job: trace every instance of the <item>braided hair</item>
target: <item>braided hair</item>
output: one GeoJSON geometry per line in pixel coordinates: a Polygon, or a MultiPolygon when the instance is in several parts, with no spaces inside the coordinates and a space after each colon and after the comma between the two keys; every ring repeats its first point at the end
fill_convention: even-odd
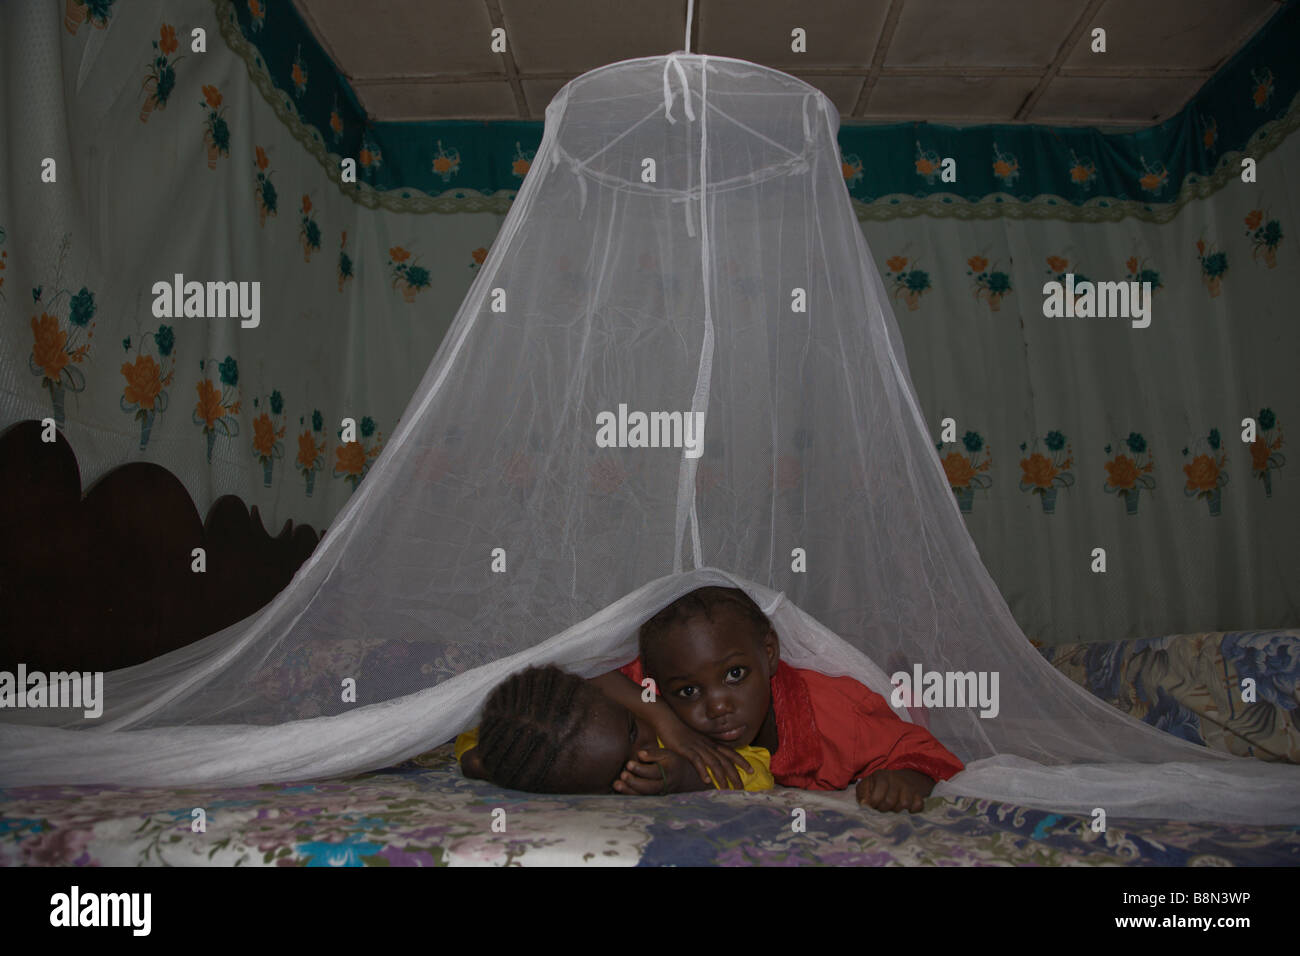
{"type": "Polygon", "coordinates": [[[712,623],[719,612],[727,610],[740,614],[752,627],[753,639],[757,645],[771,629],[771,622],[748,594],[740,589],[709,586],[689,592],[663,608],[641,626],[639,633],[639,649],[644,667],[647,660],[647,652],[674,627],[698,617],[704,617],[712,623]]]}
{"type": "Polygon", "coordinates": [[[489,781],[506,788],[538,793],[564,792],[562,784],[549,778],[556,763],[588,720],[597,692],[582,678],[553,666],[531,668],[513,675],[501,683],[488,698],[479,727],[478,750],[489,781]]]}

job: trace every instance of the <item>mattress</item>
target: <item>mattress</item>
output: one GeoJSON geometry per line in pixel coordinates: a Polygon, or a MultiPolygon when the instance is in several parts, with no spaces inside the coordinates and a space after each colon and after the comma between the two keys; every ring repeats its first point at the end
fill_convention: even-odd
{"type": "Polygon", "coordinates": [[[693,865],[750,866],[856,865],[1007,866],[1218,866],[1300,865],[1300,828],[1111,820],[1104,833],[1092,832],[1090,819],[978,800],[930,798],[921,814],[885,814],[858,807],[851,793],[817,793],[784,788],[758,793],[692,793],[659,797],[530,795],[463,778],[447,744],[399,766],[340,780],[218,789],[137,789],[109,786],[27,787],[0,791],[0,863],[7,865],[126,866],[484,866],[527,865],[618,866],[693,865]]]}
{"type": "MultiPolygon", "coordinates": [[[[530,795],[463,778],[447,743],[398,766],[343,779],[229,788],[130,788],[115,786],[55,786],[0,789],[0,865],[136,866],[446,866],[525,865],[621,866],[686,865],[759,866],[843,865],[1018,866],[1263,866],[1300,864],[1300,828],[1108,819],[1106,831],[1094,832],[1091,818],[967,798],[930,798],[920,814],[885,814],[858,807],[851,792],[821,793],[782,788],[760,793],[702,792],[659,797],[530,795]]],[[[1039,648],[1046,658],[1070,677],[1134,717],[1205,746],[1268,760],[1300,762],[1300,631],[1201,632],[1147,640],[1039,648]],[[1253,702],[1242,701],[1242,680],[1253,681],[1253,702]]],[[[335,649],[361,659],[366,648],[335,649]]]]}

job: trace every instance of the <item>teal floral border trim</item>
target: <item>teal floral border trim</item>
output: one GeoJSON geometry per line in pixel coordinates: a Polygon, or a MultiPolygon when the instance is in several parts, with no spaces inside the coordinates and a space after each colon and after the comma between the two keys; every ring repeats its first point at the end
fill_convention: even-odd
{"type": "MultiPolygon", "coordinates": [[[[1293,56],[1300,39],[1300,0],[1287,0],[1274,17],[1208,82],[1176,117],[1149,129],[1107,135],[1088,128],[1001,125],[961,128],[922,124],[841,127],[839,138],[845,181],[860,221],[879,221],[923,216],[967,220],[1003,218],[1103,222],[1132,218],[1155,223],[1170,222],[1189,201],[1208,197],[1239,175],[1241,157],[1262,158],[1300,125],[1300,58],[1293,56]],[[960,186],[942,181],[943,162],[957,160],[960,186]]],[[[541,141],[543,122],[372,123],[292,5],[280,0],[212,0],[224,40],[246,63],[251,80],[286,127],[348,197],[367,208],[409,213],[508,212],[541,141]],[[338,165],[343,156],[358,157],[358,183],[342,184],[338,165]]]]}
{"type": "Polygon", "coordinates": [[[993,193],[974,201],[950,194],[934,194],[926,196],[895,194],[867,202],[854,198],[852,202],[859,221],[877,221],[921,217],[946,218],[971,221],[999,219],[1052,220],[1095,223],[1120,221],[1126,218],[1160,224],[1172,221],[1190,201],[1207,198],[1240,177],[1242,159],[1248,157],[1261,160],[1300,126],[1300,93],[1296,94],[1282,120],[1264,123],[1244,149],[1224,153],[1219,159],[1217,167],[1211,175],[1187,174],[1176,200],[1162,204],[1100,196],[1081,204],[1074,204],[1059,195],[1042,195],[1026,200],[1004,193],[993,193]]]}

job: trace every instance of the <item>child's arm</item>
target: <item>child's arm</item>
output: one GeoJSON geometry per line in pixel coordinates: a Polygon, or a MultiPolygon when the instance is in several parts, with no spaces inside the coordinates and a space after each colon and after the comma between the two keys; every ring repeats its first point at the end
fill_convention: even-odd
{"type": "Polygon", "coordinates": [[[925,728],[900,719],[883,697],[850,677],[829,677],[811,672],[803,672],[816,704],[818,730],[831,745],[823,749],[823,762],[816,772],[817,785],[836,790],[855,784],[858,801],[883,811],[920,809],[937,781],[948,779],[964,769],[964,765],[925,728]]]}
{"type": "Polygon", "coordinates": [[[702,782],[692,770],[691,764],[681,755],[666,749],[658,749],[651,751],[643,750],[638,752],[641,763],[630,761],[613,785],[615,791],[623,794],[656,795],[712,789],[712,783],[702,782]]]}
{"type": "Polygon", "coordinates": [[[949,778],[964,769],[962,762],[950,752],[925,728],[902,720],[888,706],[884,698],[864,688],[868,696],[862,703],[861,732],[871,742],[878,755],[864,766],[862,779],[858,780],[855,791],[858,802],[884,812],[920,812],[938,780],[949,778]]]}
{"type": "Polygon", "coordinates": [[[477,746],[465,752],[461,758],[461,767],[466,777],[477,779],[487,779],[488,774],[479,754],[477,746]]]}
{"type": "MultiPolygon", "coordinates": [[[[697,771],[701,785],[691,789],[711,789],[713,784],[709,776],[710,769],[716,778],[724,780],[733,788],[744,788],[740,772],[749,770],[748,764],[732,749],[692,730],[677,718],[667,704],[658,698],[653,703],[642,700],[642,688],[620,671],[614,671],[590,680],[605,695],[650,723],[666,748],[684,757],[697,771]]],[[[663,780],[656,771],[656,779],[663,780]]]]}
{"type": "Polygon", "coordinates": [[[964,770],[964,763],[946,748],[924,727],[902,720],[890,707],[885,698],[855,681],[847,687],[854,692],[855,753],[860,755],[860,776],[865,777],[883,770],[917,772],[932,781],[945,780],[964,770]]]}
{"type": "Polygon", "coordinates": [[[935,780],[921,772],[907,769],[893,770],[886,769],[875,772],[857,782],[856,795],[859,804],[865,804],[879,811],[890,812],[902,811],[919,812],[924,808],[924,801],[935,787],[935,780]]]}
{"type": "Polygon", "coordinates": [[[454,746],[454,755],[460,763],[462,770],[467,777],[478,779],[487,779],[487,772],[477,748],[478,728],[476,727],[461,734],[456,738],[454,746]]]}
{"type": "MultiPolygon", "coordinates": [[[[734,789],[729,786],[725,788],[711,780],[709,786],[700,785],[689,771],[690,765],[679,755],[665,749],[638,752],[639,761],[630,761],[613,786],[617,792],[627,794],[652,795],[710,789],[734,789]]],[[[743,791],[771,790],[775,784],[770,768],[770,754],[764,748],[746,747],[737,752],[748,763],[748,770],[744,771],[743,791]]]]}

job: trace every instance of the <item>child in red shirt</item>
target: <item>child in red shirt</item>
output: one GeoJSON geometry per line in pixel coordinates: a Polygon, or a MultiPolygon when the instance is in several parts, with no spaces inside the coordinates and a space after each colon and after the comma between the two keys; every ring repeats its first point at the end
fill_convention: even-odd
{"type": "MultiPolygon", "coordinates": [[[[681,723],[716,745],[765,747],[772,755],[771,772],[779,784],[807,789],[840,790],[855,782],[858,801],[881,811],[919,811],[937,780],[949,779],[965,766],[924,728],[902,721],[883,698],[850,677],[829,677],[810,670],[792,668],[779,660],[779,639],[765,615],[742,590],[707,586],[693,591],[664,608],[640,628],[641,657],[621,670],[640,690],[644,675],[654,679],[656,691],[681,723]]],[[[629,761],[614,789],[628,793],[658,793],[663,776],[657,764],[676,756],[642,750],[637,761],[629,761]]]]}

